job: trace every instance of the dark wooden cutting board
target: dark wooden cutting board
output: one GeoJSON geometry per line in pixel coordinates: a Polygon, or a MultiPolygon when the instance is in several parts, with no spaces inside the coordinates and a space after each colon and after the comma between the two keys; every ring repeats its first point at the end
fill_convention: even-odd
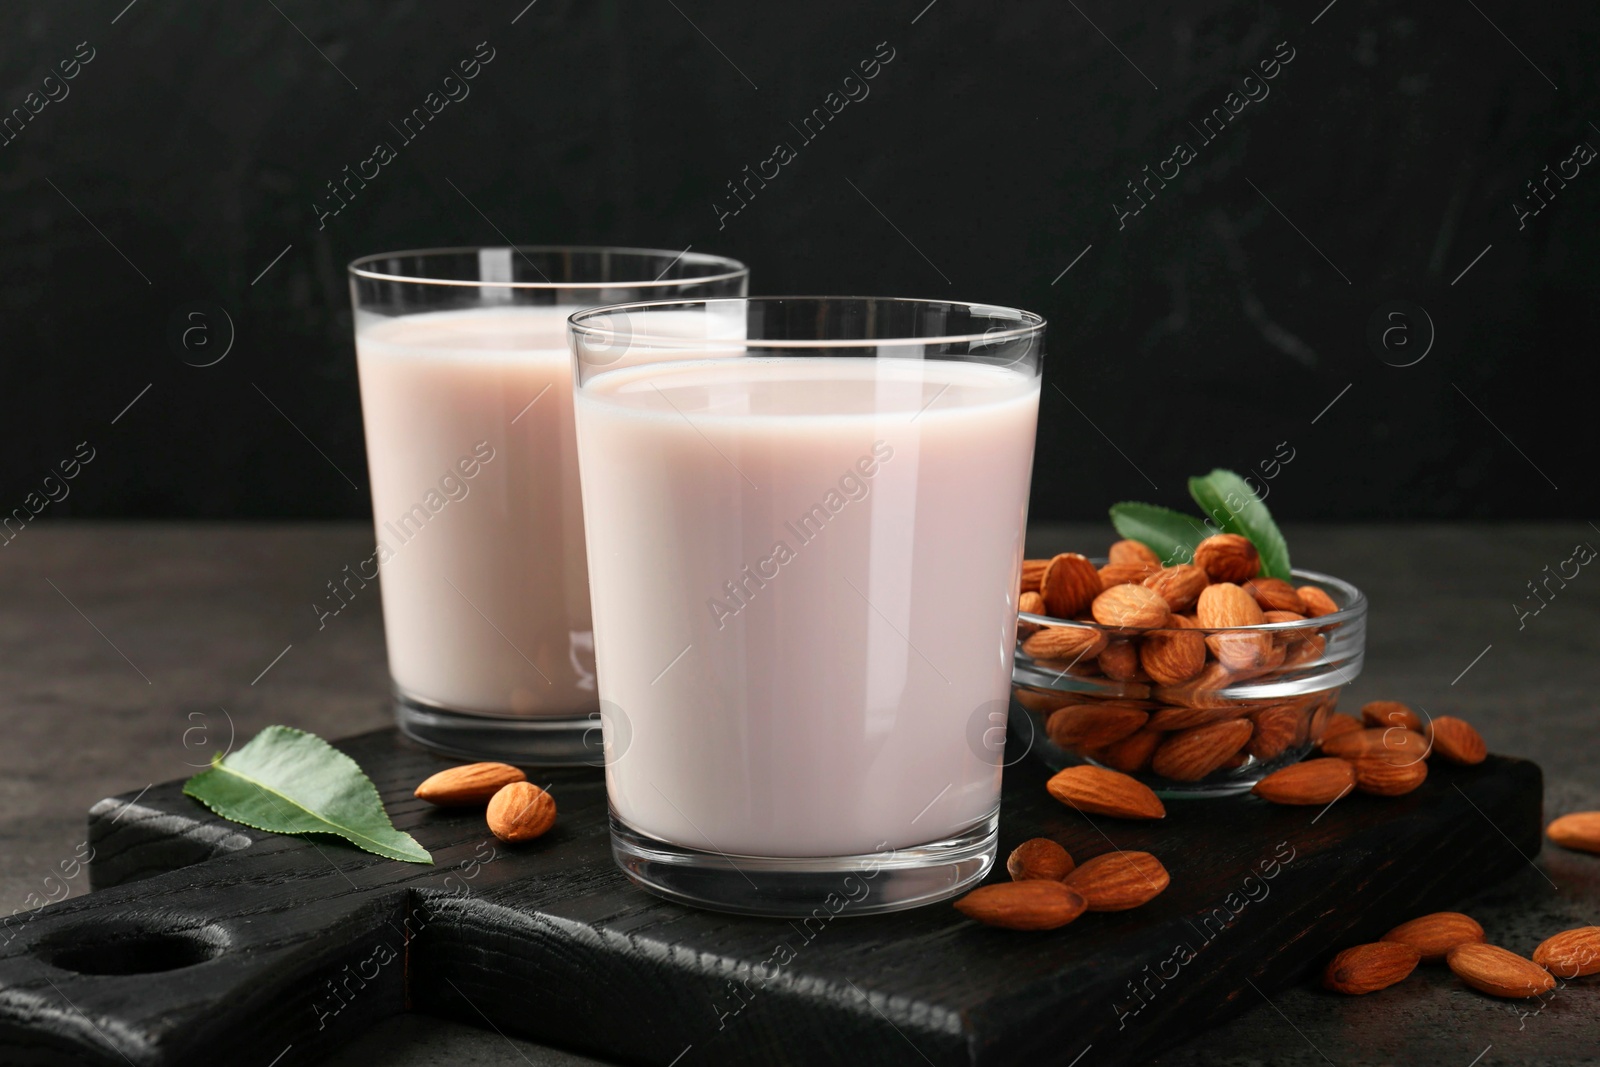
{"type": "Polygon", "coordinates": [[[1110,1064],[1136,1061],[1305,976],[1336,948],[1374,937],[1398,921],[1441,907],[1516,870],[1539,850],[1542,780],[1537,765],[1498,757],[1472,769],[1437,767],[1420,791],[1391,801],[1353,794],[1327,810],[1274,807],[1249,797],[1172,803],[1163,823],[1089,820],[1047,797],[1045,769],[1027,758],[1006,770],[1001,850],[1040,834],[1060,839],[1080,861],[1115,847],[1153,851],[1172,872],[1171,888],[1149,905],[1129,913],[1088,915],[1060,931],[1018,934],[968,923],[946,904],[875,918],[822,913],[805,922],[727,916],[664,902],[632,886],[610,861],[603,776],[595,769],[539,773],[559,801],[560,821],[545,838],[515,849],[493,841],[480,813],[441,813],[411,798],[413,785],[445,763],[385,730],[339,743],[375,780],[396,823],[434,852],[435,868],[381,860],[334,840],[286,838],[225,823],[182,794],[180,781],[98,803],[90,814],[93,893],[15,917],[0,936],[0,1063],[211,1064],[310,1064],[377,1019],[410,1009],[623,1061],[647,1064],[1110,1064]]]}

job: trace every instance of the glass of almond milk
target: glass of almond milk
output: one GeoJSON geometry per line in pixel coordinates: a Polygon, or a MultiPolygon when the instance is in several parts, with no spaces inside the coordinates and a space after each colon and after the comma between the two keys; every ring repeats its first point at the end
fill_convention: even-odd
{"type": "Polygon", "coordinates": [[[873,298],[773,298],[649,302],[580,312],[571,318],[577,425],[614,858],[635,882],[670,898],[718,909],[767,915],[860,914],[905,908],[952,896],[982,877],[995,858],[1002,753],[987,735],[1007,705],[1046,323],[1038,314],[987,305],[873,298]]]}
{"type": "Polygon", "coordinates": [[[376,553],[356,571],[380,579],[385,629],[399,725],[411,738],[448,753],[528,765],[602,761],[585,544],[573,417],[572,363],[566,337],[566,318],[580,308],[631,300],[738,297],[746,292],[748,270],[735,260],[689,252],[575,247],[501,247],[396,252],[367,257],[350,264],[355,334],[376,537],[376,553]]]}

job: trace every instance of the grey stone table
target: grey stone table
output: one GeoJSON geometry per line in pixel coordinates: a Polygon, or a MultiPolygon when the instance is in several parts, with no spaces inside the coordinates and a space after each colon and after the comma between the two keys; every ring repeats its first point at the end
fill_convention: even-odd
{"type": "MultiPolygon", "coordinates": [[[[190,773],[215,749],[277,721],[334,737],[387,724],[387,684],[376,586],[357,591],[335,615],[327,584],[371,551],[371,529],[356,525],[38,524],[0,548],[0,730],[0,914],[21,921],[32,906],[88,890],[81,868],[86,810],[99,798],[190,773]]],[[[1367,591],[1372,603],[1366,671],[1349,689],[1347,701],[1398,698],[1473,721],[1494,751],[1531,757],[1546,769],[1548,815],[1600,807],[1595,748],[1600,740],[1600,565],[1587,566],[1564,584],[1554,578],[1579,542],[1600,543],[1600,530],[1586,524],[1502,526],[1377,526],[1289,528],[1297,562],[1348,578],[1367,591]]],[[[1600,977],[1575,981],[1542,1004],[1495,1001],[1466,990],[1446,972],[1432,967],[1378,996],[1342,999],[1309,985],[1256,998],[1234,1020],[1159,1057],[1163,1067],[1404,1064],[1600,1064],[1600,977]]],[[[1600,858],[1547,848],[1515,877],[1469,904],[1494,941],[1526,954],[1545,935],[1573,925],[1600,923],[1600,858]]],[[[578,1065],[594,1060],[500,1035],[422,1017],[403,1017],[379,1027],[330,1061],[340,1065],[505,1064],[578,1065]]],[[[1104,546],[1106,527],[1077,526],[1034,529],[1029,554],[1104,546]]]]}

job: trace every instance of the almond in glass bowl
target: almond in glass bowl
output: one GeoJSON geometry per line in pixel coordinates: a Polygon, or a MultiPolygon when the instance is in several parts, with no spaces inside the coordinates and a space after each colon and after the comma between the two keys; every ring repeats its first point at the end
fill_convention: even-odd
{"type": "Polygon", "coordinates": [[[1129,773],[1166,797],[1224,795],[1245,792],[1271,772],[1301,759],[1314,747],[1335,708],[1340,688],[1359,674],[1363,660],[1367,606],[1364,594],[1347,582],[1314,571],[1293,570],[1293,582],[1244,574],[1248,569],[1226,543],[1196,564],[1164,567],[1121,542],[1107,560],[1067,554],[1026,567],[1013,668],[1013,727],[1052,768],[1087,762],[1129,773]],[[1101,583],[1098,592],[1087,581],[1091,570],[1101,583]],[[1040,587],[1026,589],[1030,573],[1040,587]]]}

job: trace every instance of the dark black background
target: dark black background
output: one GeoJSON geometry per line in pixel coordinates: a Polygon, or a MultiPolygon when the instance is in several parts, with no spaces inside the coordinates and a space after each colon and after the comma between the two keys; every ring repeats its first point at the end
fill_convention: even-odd
{"type": "MultiPolygon", "coordinates": [[[[96,456],[45,517],[355,517],[369,513],[344,264],[361,253],[454,243],[613,243],[728,253],[752,265],[752,293],[867,293],[979,300],[1036,309],[1052,320],[1032,507],[1035,520],[1095,516],[1120,497],[1181,503],[1184,477],[1219,464],[1246,471],[1288,446],[1268,502],[1282,518],[1590,517],[1593,511],[1593,376],[1600,164],[1590,164],[1520,233],[1513,207],[1526,181],[1600,137],[1594,58],[1600,20],[1590,5],[1312,0],[1295,4],[1046,2],[714,4],[706,0],[508,0],[501,4],[171,0],[9,4],[0,10],[0,102],[9,111],[84,40],[96,57],[0,154],[0,511],[10,512],[86,439],[96,456]],[[1124,230],[1111,206],[1190,129],[1284,40],[1296,55],[1254,103],[1124,230]],[[313,204],[401,118],[485,40],[496,58],[348,208],[319,230],[313,204]],[[1423,306],[1437,333],[1426,359],[1406,368],[1386,365],[1366,341],[1369,318],[1397,298],[1423,306]],[[228,358],[206,369],[169,339],[169,322],[196,301],[224,308],[237,330],[228,358]],[[885,41],[896,57],[814,142],[802,146],[791,128],[885,41]],[[713,203],[781,140],[800,156],[720,231],[713,203]]],[[[1413,314],[1409,349],[1389,355],[1401,363],[1422,352],[1428,327],[1413,314]]]]}

